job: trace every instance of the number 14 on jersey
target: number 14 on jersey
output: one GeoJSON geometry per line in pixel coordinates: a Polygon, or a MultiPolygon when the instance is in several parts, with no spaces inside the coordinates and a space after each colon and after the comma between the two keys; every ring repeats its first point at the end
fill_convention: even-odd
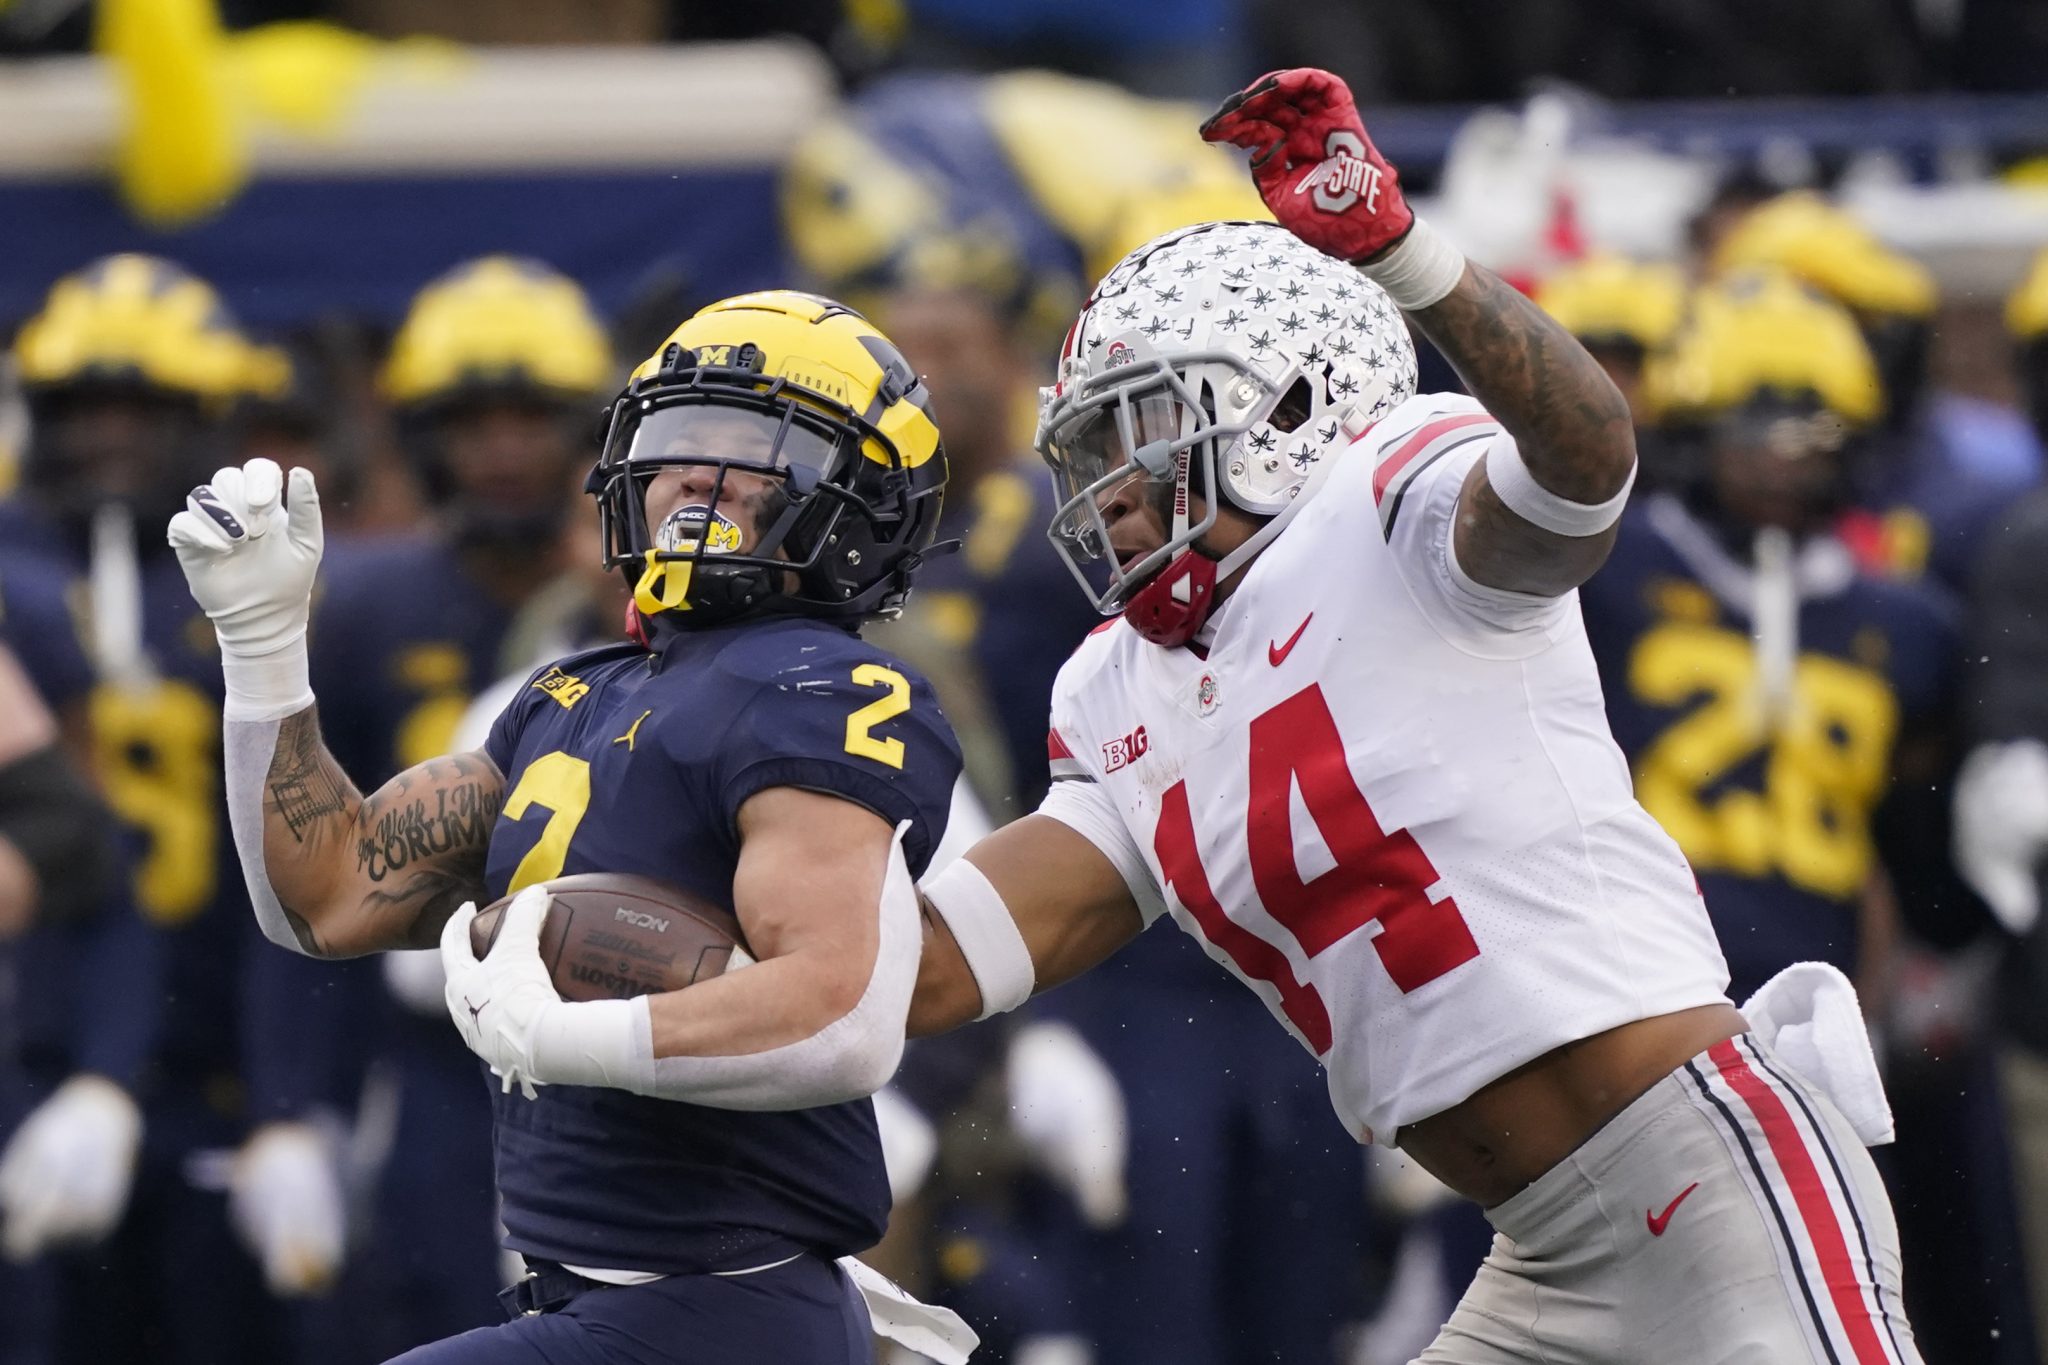
{"type": "MultiPolygon", "coordinates": [[[[1479,949],[1451,896],[1432,901],[1428,892],[1441,878],[1407,829],[1384,831],[1347,765],[1342,739],[1319,685],[1312,685],[1252,720],[1246,838],[1254,887],[1267,913],[1294,937],[1304,956],[1311,959],[1376,921],[1381,931],[1372,940],[1381,964],[1402,993],[1411,992],[1479,955],[1479,949]],[[1336,866],[1309,881],[1301,879],[1295,855],[1291,793],[1296,786],[1336,866]]],[[[1209,941],[1228,956],[1245,976],[1273,985],[1287,1019],[1320,1056],[1331,1048],[1332,1028],[1326,1004],[1314,984],[1298,978],[1285,952],[1225,915],[1201,861],[1185,778],[1164,794],[1153,844],[1166,887],[1179,899],[1209,941]]]]}

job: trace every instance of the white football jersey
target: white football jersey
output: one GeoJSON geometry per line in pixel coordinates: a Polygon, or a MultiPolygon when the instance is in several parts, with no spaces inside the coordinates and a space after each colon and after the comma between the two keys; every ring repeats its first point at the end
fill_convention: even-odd
{"type": "Polygon", "coordinates": [[[1119,619],[1096,631],[1061,670],[1052,704],[1053,789],[1041,811],[1083,832],[1123,870],[1149,920],[1165,908],[1325,1063],[1334,1106],[1360,1140],[1392,1142],[1397,1127],[1451,1107],[1510,1070],[1558,1046],[1635,1020],[1726,1000],[1727,971],[1690,869],[1677,846],[1634,799],[1627,763],[1611,737],[1577,601],[1505,592],[1474,583],[1455,562],[1450,536],[1462,481],[1493,442],[1511,440],[1472,399],[1425,394],[1400,405],[1345,453],[1214,615],[1207,652],[1152,646],[1119,619]]]}

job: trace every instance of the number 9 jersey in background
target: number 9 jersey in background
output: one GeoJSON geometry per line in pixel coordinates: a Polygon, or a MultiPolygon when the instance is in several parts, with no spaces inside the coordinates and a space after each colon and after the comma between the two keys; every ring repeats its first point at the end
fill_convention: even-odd
{"type": "MultiPolygon", "coordinates": [[[[913,874],[921,874],[942,836],[960,764],[959,748],[927,682],[844,629],[809,618],[781,618],[668,634],[657,653],[627,644],[574,655],[538,673],[496,722],[485,750],[504,774],[507,796],[490,843],[486,881],[491,899],[559,875],[601,871],[656,877],[729,907],[739,854],[738,811],[753,794],[781,786],[821,792],[867,807],[891,825],[910,821],[903,848],[913,874]]],[[[885,1227],[890,1195],[869,1101],[784,1112],[722,1111],[601,1088],[549,1086],[532,1102],[493,1086],[497,1170],[509,1247],[530,1257],[610,1270],[684,1274],[754,1268],[809,1250],[831,1258],[872,1246],[885,1227]]]]}
{"type": "Polygon", "coordinates": [[[1872,822],[1890,784],[1900,737],[1939,728],[1953,695],[1957,642],[1945,602],[1927,587],[1878,579],[1858,570],[1849,549],[1831,537],[1810,537],[1792,560],[1797,650],[1775,706],[1755,636],[1758,581],[1751,565],[1673,494],[1657,494],[1629,509],[1607,565],[1581,590],[1614,733],[1632,762],[1639,799],[1685,849],[1728,957],[1738,999],[1793,961],[1822,960],[1855,972],[1859,915],[1878,855],[1872,822]]]}
{"type": "Polygon", "coordinates": [[[1401,403],[1349,449],[1213,615],[1205,650],[1153,646],[1120,619],[1090,637],[1062,671],[1052,702],[1052,791],[1041,811],[1076,828],[1122,869],[1149,918],[1165,905],[1323,1061],[1337,1114],[1359,1140],[1393,1143],[1397,1127],[1454,1106],[1508,1071],[1561,1045],[1633,1021],[1725,1000],[1726,970],[1683,856],[1632,797],[1625,762],[1609,734],[1575,593],[1552,599],[1483,588],[1458,569],[1449,543],[1461,485],[1492,443],[1511,439],[1469,398],[1425,394],[1401,403]]]}

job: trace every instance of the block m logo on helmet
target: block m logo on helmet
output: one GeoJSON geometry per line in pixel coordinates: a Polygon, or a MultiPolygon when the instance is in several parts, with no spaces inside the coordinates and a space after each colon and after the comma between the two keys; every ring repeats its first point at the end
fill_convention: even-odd
{"type": "Polygon", "coordinates": [[[1330,213],[1342,213],[1352,208],[1363,196],[1367,213],[1378,213],[1381,171],[1366,158],[1364,141],[1349,130],[1337,129],[1330,132],[1326,141],[1326,159],[1313,168],[1295,189],[1294,194],[1312,193],[1317,208],[1330,213]]]}

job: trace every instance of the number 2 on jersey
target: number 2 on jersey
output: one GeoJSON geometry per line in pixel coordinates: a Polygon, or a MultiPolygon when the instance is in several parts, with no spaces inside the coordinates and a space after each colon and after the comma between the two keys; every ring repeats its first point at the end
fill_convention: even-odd
{"type": "Polygon", "coordinates": [[[521,821],[530,807],[537,804],[550,812],[539,839],[520,861],[508,882],[508,894],[560,875],[576,829],[587,810],[591,797],[589,762],[560,750],[539,756],[528,765],[502,808],[505,818],[521,821]]]}
{"type": "MultiPolygon", "coordinates": [[[[1392,981],[1407,994],[1479,955],[1479,949],[1451,896],[1432,901],[1429,891],[1441,878],[1408,830],[1384,831],[1350,772],[1336,724],[1319,686],[1312,685],[1251,721],[1247,841],[1254,886],[1268,914],[1292,934],[1310,959],[1376,920],[1382,929],[1372,942],[1392,981]],[[1290,799],[1295,786],[1336,866],[1305,882],[1296,861],[1290,799]]],[[[1283,1012],[1318,1054],[1328,1052],[1333,1033],[1326,1005],[1313,984],[1300,981],[1284,953],[1225,914],[1202,866],[1185,779],[1165,793],[1153,845],[1166,881],[1211,943],[1226,953],[1244,974],[1276,988],[1283,1012]]]]}

